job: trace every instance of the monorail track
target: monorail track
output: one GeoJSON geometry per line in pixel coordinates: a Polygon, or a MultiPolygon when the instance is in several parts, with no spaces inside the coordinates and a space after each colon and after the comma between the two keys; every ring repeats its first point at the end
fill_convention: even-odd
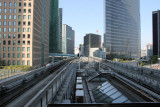
{"type": "MultiPolygon", "coordinates": [[[[46,73],[42,72],[42,74],[38,76],[35,75],[34,79],[30,80],[29,82],[25,82],[23,79],[23,81],[20,85],[11,88],[14,88],[9,90],[12,90],[10,91],[6,89],[6,90],[2,88],[0,95],[1,95],[0,98],[0,106],[5,107],[3,106],[8,106],[9,103],[11,103],[12,107],[14,107],[14,105],[12,105],[12,101],[13,101],[17,99],[22,102],[18,104],[22,104],[21,106],[23,106],[24,103],[32,97],[33,97],[35,93],[36,93],[50,81],[57,73],[67,66],[70,62],[70,61],[71,60],[67,61],[56,66],[55,66],[47,71],[46,73]],[[23,99],[24,101],[18,99],[20,95],[24,97],[24,95],[23,94],[27,95],[25,96],[25,99],[23,99]],[[25,93],[28,91],[31,91],[29,92],[27,93],[29,94],[26,94],[25,93]],[[33,91],[29,89],[34,89],[34,91],[33,91]],[[33,87],[38,86],[35,88],[33,87]]],[[[14,104],[16,104],[15,102],[14,104]]],[[[19,106],[21,105],[17,105],[19,106]]]]}

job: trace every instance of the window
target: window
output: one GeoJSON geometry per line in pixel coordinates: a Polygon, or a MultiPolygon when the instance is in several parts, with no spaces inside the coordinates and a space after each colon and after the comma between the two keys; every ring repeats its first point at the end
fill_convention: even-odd
{"type": "Polygon", "coordinates": [[[22,54],[22,58],[25,58],[25,54],[22,54]]]}
{"type": "Polygon", "coordinates": [[[11,41],[8,41],[8,45],[11,45],[11,41]]]}
{"type": "Polygon", "coordinates": [[[24,3],[24,7],[26,7],[26,3],[24,3]]]}
{"type": "Polygon", "coordinates": [[[26,32],[26,28],[23,28],[23,32],[26,32]]]}
{"type": "Polygon", "coordinates": [[[21,9],[20,10],[19,8],[18,13],[21,13],[21,9]]]}
{"type": "Polygon", "coordinates": [[[13,25],[16,26],[16,21],[15,22],[14,20],[13,25]]]}
{"type": "Polygon", "coordinates": [[[1,20],[0,22],[0,27],[1,25],[1,20]]]}
{"type": "Polygon", "coordinates": [[[9,9],[9,13],[12,13],[12,9],[9,9]]]}
{"type": "Polygon", "coordinates": [[[4,12],[5,13],[7,13],[7,9],[5,7],[4,12]]]}
{"type": "Polygon", "coordinates": [[[3,24],[5,27],[7,24],[7,22],[5,20],[3,24]]]}
{"type": "Polygon", "coordinates": [[[10,22],[9,20],[8,25],[11,26],[11,21],[10,22]]]}
{"type": "Polygon", "coordinates": [[[27,66],[30,66],[30,61],[28,59],[27,64],[27,66]]]}
{"type": "Polygon", "coordinates": [[[19,7],[21,7],[21,2],[19,2],[19,7]]]}
{"type": "Polygon", "coordinates": [[[21,38],[21,34],[18,34],[18,39],[21,38]]]}
{"type": "Polygon", "coordinates": [[[15,53],[14,54],[13,52],[12,57],[15,58],[15,53]]]}
{"type": "Polygon", "coordinates": [[[11,28],[8,28],[8,32],[11,32],[11,28]]]}
{"type": "Polygon", "coordinates": [[[28,6],[31,7],[31,3],[29,3],[28,6]]]}
{"type": "Polygon", "coordinates": [[[18,60],[17,63],[17,65],[20,65],[20,60],[18,60]]]}
{"type": "Polygon", "coordinates": [[[4,2],[4,6],[7,6],[7,2],[4,2]]]}
{"type": "Polygon", "coordinates": [[[0,14],[0,18],[1,20],[1,16],[0,14]]]}
{"type": "Polygon", "coordinates": [[[5,27],[3,30],[5,33],[7,31],[5,27]]]}
{"type": "Polygon", "coordinates": [[[0,1],[0,6],[2,6],[2,3],[0,1]]]}
{"type": "Polygon", "coordinates": [[[27,52],[30,52],[30,47],[27,47],[27,52]]]}
{"type": "Polygon", "coordinates": [[[25,38],[25,34],[23,34],[23,38],[25,38]]]}
{"type": "Polygon", "coordinates": [[[8,39],[11,39],[11,34],[8,34],[8,39]]]}
{"type": "Polygon", "coordinates": [[[13,32],[16,32],[16,28],[13,28],[13,32]]]}
{"type": "Polygon", "coordinates": [[[2,10],[0,7],[0,12],[1,14],[2,10]]]}
{"type": "Polygon", "coordinates": [[[28,15],[28,19],[31,19],[31,15],[28,15]]]}
{"type": "Polygon", "coordinates": [[[17,47],[17,51],[20,51],[20,47],[17,47]]]}
{"type": "Polygon", "coordinates": [[[16,13],[16,9],[14,9],[14,13],[16,13]]]}
{"type": "Polygon", "coordinates": [[[23,41],[23,45],[25,45],[25,41],[23,41]]]}
{"type": "Polygon", "coordinates": [[[18,28],[18,32],[21,32],[21,30],[22,29],[18,28]]]}
{"type": "Polygon", "coordinates": [[[15,65],[15,61],[13,59],[12,64],[13,65],[15,65]]]}
{"type": "Polygon", "coordinates": [[[30,54],[27,54],[27,58],[30,58],[30,54]]]}
{"type": "Polygon", "coordinates": [[[23,15],[23,19],[26,19],[26,15],[23,15]]]}
{"type": "Polygon", "coordinates": [[[22,47],[22,51],[25,51],[25,47],[22,47]]]}
{"type": "Polygon", "coordinates": [[[16,19],[16,15],[15,14],[13,19],[16,19]]]}
{"type": "Polygon", "coordinates": [[[23,26],[27,25],[26,24],[26,22],[23,22],[23,26]]]}
{"type": "Polygon", "coordinates": [[[21,19],[21,15],[18,15],[18,19],[21,19]]]}
{"type": "Polygon", "coordinates": [[[26,9],[23,9],[23,12],[26,13],[26,9]]]}
{"type": "Polygon", "coordinates": [[[13,41],[13,45],[16,45],[16,41],[13,41]]]}
{"type": "Polygon", "coordinates": [[[17,56],[17,58],[20,58],[20,53],[18,53],[17,56]]]}
{"type": "Polygon", "coordinates": [[[16,42],[19,44],[17,45],[20,45],[20,41],[16,42]]]}
{"type": "Polygon", "coordinates": [[[14,7],[18,6],[17,5],[15,1],[14,3],[14,7]]]}
{"type": "Polygon", "coordinates": [[[10,1],[9,3],[9,7],[12,7],[12,3],[10,1]]]}
{"type": "Polygon", "coordinates": [[[3,47],[3,51],[6,51],[6,47],[3,47]]]}
{"type": "Polygon", "coordinates": [[[0,31],[1,33],[1,29],[0,27],[0,31]]]}
{"type": "Polygon", "coordinates": [[[4,19],[7,19],[7,15],[4,15],[4,19]]]}
{"type": "Polygon", "coordinates": [[[17,48],[13,47],[13,51],[16,51],[16,49],[17,48]]]}
{"type": "Polygon", "coordinates": [[[1,39],[1,35],[0,33],[0,37],[1,39]]]}
{"type": "Polygon", "coordinates": [[[1,44],[1,39],[0,41],[0,46],[1,44]]]}
{"type": "Polygon", "coordinates": [[[25,61],[23,59],[22,64],[24,67],[25,65],[25,61]]]}
{"type": "Polygon", "coordinates": [[[11,50],[11,48],[9,46],[8,49],[9,53],[11,50]]]}
{"type": "Polygon", "coordinates": [[[3,45],[6,45],[6,41],[3,41],[3,45]]]}
{"type": "Polygon", "coordinates": [[[28,28],[28,32],[31,32],[31,30],[32,29],[28,28]]]}
{"type": "Polygon", "coordinates": [[[8,66],[11,65],[10,60],[8,60],[8,66]]]}
{"type": "Polygon", "coordinates": [[[7,57],[6,56],[5,52],[4,54],[3,52],[3,58],[7,57]]]}
{"type": "Polygon", "coordinates": [[[28,9],[28,13],[31,13],[31,9],[28,9]]]}
{"type": "Polygon", "coordinates": [[[30,20],[28,23],[28,26],[30,26],[30,20]]]}
{"type": "Polygon", "coordinates": [[[16,34],[13,34],[13,38],[16,38],[16,34]]]}
{"type": "Polygon", "coordinates": [[[21,21],[19,21],[18,24],[19,27],[21,25],[21,21]]]}
{"type": "Polygon", "coordinates": [[[3,38],[6,38],[6,34],[3,34],[3,38]]]}
{"type": "Polygon", "coordinates": [[[30,45],[30,41],[27,41],[27,45],[30,45]]]}
{"type": "Polygon", "coordinates": [[[8,58],[10,58],[10,53],[8,53],[8,58]]]}

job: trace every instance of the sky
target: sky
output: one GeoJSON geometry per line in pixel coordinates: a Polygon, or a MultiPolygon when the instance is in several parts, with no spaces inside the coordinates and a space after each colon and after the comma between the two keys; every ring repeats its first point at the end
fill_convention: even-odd
{"type": "MultiPolygon", "coordinates": [[[[102,36],[102,41],[103,43],[104,27],[104,0],[60,0],[59,7],[62,8],[63,8],[63,24],[66,24],[72,27],[75,32],[75,47],[77,47],[80,45],[78,44],[83,44],[84,40],[83,39],[86,34],[91,33],[96,33],[97,29],[99,34],[102,36]]],[[[160,9],[160,0],[140,0],[140,4],[141,22],[141,48],[143,49],[147,44],[148,43],[152,43],[152,11],[156,11],[156,10],[160,9]]]]}

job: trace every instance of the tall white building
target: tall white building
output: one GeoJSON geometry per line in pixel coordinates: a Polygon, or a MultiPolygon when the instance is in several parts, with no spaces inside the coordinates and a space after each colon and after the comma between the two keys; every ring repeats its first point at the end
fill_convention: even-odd
{"type": "Polygon", "coordinates": [[[62,26],[62,52],[65,54],[74,54],[75,39],[75,31],[72,29],[73,28],[65,24],[62,26]]]}

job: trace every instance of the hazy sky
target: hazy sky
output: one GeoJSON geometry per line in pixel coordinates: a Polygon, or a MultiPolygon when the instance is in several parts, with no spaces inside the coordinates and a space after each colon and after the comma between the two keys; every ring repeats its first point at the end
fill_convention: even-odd
{"type": "MultiPolygon", "coordinates": [[[[60,8],[63,8],[63,24],[67,24],[73,28],[74,31],[75,29],[75,46],[78,47],[79,45],[79,44],[83,43],[83,37],[88,33],[96,33],[97,29],[98,30],[100,35],[102,35],[102,40],[103,42],[104,26],[104,0],[60,0],[60,8]]],[[[141,48],[144,48],[147,43],[152,43],[152,11],[154,11],[160,9],[160,0],[140,0],[141,4],[141,8],[140,13],[141,11],[141,48]]]]}

